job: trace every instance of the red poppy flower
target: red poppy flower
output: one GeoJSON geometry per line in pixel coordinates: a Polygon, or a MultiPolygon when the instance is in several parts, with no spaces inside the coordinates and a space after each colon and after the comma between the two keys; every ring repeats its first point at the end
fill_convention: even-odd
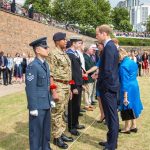
{"type": "Polygon", "coordinates": [[[58,87],[54,84],[52,84],[51,86],[50,84],[50,89],[56,89],[58,87]]]}
{"type": "Polygon", "coordinates": [[[70,80],[69,83],[70,85],[74,85],[75,83],[75,81],[74,80],[70,80]]]}
{"type": "Polygon", "coordinates": [[[87,76],[83,76],[83,80],[87,81],[88,79],[88,77],[87,76]]]}

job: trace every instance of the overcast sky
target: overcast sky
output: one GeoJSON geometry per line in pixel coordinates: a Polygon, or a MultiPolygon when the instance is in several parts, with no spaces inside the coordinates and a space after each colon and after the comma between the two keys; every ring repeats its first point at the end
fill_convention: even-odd
{"type": "MultiPolygon", "coordinates": [[[[115,7],[119,1],[123,1],[121,0],[109,0],[113,8],[114,7],[115,7]]],[[[24,0],[16,0],[17,3],[22,4],[26,1],[24,0]]],[[[150,3],[150,0],[140,0],[140,3],[146,3],[144,2],[148,3],[146,2],[150,3]]]]}

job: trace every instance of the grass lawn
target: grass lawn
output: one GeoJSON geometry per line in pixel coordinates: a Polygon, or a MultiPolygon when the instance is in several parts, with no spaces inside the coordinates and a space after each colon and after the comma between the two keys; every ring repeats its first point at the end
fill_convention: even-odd
{"type": "MultiPolygon", "coordinates": [[[[18,93],[2,97],[0,97],[0,150],[27,150],[29,149],[28,136],[28,111],[26,107],[26,97],[24,92],[20,92],[22,93],[18,93]]],[[[138,120],[137,122],[139,130],[138,133],[133,133],[129,135],[119,134],[118,150],[150,150],[150,143],[149,145],[150,137],[150,93],[149,95],[150,89],[150,78],[148,77],[141,77],[143,78],[139,78],[139,82],[141,91],[141,97],[144,107],[144,111],[143,111],[141,116],[138,120]]],[[[96,150],[103,149],[102,147],[98,145],[98,141],[105,140],[106,136],[107,129],[105,125],[103,124],[99,124],[95,121],[97,120],[99,116],[99,112],[98,105],[94,112],[86,112],[83,117],[79,118],[81,123],[86,125],[86,129],[81,131],[82,132],[81,136],[72,143],[71,142],[68,149],[71,150],[96,150]]],[[[52,143],[51,146],[53,150],[57,150],[60,148],[55,147],[52,143]]],[[[121,120],[119,125],[123,126],[123,122],[121,120]]]]}

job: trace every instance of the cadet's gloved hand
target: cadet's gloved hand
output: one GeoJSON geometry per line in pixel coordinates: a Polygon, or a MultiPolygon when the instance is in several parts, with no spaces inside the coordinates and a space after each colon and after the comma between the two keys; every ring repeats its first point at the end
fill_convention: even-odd
{"type": "Polygon", "coordinates": [[[38,110],[32,110],[31,112],[30,110],[30,115],[34,116],[38,116],[38,110]]]}
{"type": "Polygon", "coordinates": [[[51,108],[57,107],[56,106],[56,105],[54,101],[51,101],[51,108]]]}

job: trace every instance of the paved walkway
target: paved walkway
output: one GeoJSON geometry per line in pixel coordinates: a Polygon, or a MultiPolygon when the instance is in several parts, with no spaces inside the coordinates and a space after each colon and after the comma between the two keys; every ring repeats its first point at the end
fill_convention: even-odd
{"type": "Polygon", "coordinates": [[[0,85],[0,97],[8,95],[14,93],[23,91],[25,88],[25,84],[23,83],[21,84],[14,84],[6,86],[2,85],[0,85]]]}

